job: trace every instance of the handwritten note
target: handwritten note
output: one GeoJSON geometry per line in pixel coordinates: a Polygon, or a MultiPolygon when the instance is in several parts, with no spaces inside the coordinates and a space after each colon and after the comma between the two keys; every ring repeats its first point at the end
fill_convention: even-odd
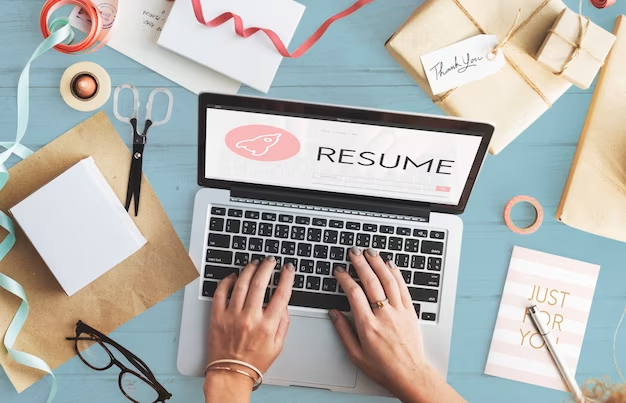
{"type": "Polygon", "coordinates": [[[515,247],[511,260],[485,370],[486,374],[565,391],[567,389],[545,345],[542,337],[536,330],[526,310],[529,305],[537,305],[540,310],[540,317],[550,331],[557,348],[570,370],[575,374],[580,354],[600,267],[595,265],[523,248],[515,247]]]}
{"type": "Polygon", "coordinates": [[[488,55],[497,46],[498,42],[496,35],[478,35],[449,46],[421,56],[421,60],[432,91],[436,95],[496,73],[503,67],[505,60],[501,50],[494,52],[493,56],[488,55]]]}
{"type": "MultiPolygon", "coordinates": [[[[157,33],[161,31],[171,8],[171,3],[157,4],[146,4],[144,8],[135,10],[134,18],[134,25],[139,28],[150,29],[154,29],[157,33]]],[[[72,25],[83,31],[88,32],[90,28],[91,22],[86,12],[78,7],[76,7],[71,16],[71,21],[72,25]]],[[[118,0],[106,0],[97,6],[102,12],[105,17],[105,24],[108,20],[110,25],[113,25],[117,12],[115,5],[117,5],[118,0]]]]}

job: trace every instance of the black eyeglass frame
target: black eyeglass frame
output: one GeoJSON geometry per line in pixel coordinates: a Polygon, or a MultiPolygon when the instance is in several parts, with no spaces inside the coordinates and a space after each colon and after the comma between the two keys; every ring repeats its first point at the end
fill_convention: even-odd
{"type": "Polygon", "coordinates": [[[173,396],[156,380],[154,375],[147,365],[138,357],[128,350],[100,332],[79,320],[76,325],[76,337],[65,337],[69,341],[75,341],[75,349],[77,354],[83,363],[92,369],[98,371],[104,371],[109,369],[115,365],[121,370],[118,380],[118,386],[126,398],[135,403],[140,403],[129,396],[124,389],[122,385],[122,379],[125,373],[133,375],[151,387],[158,393],[158,398],[152,403],[164,403],[173,396]],[[81,340],[89,340],[97,342],[107,353],[111,360],[109,364],[101,368],[96,367],[89,363],[82,355],[77,343],[81,340]],[[105,344],[105,343],[113,347],[119,351],[141,374],[128,368],[118,360],[105,344]],[[84,334],[91,337],[79,337],[84,334]]]}

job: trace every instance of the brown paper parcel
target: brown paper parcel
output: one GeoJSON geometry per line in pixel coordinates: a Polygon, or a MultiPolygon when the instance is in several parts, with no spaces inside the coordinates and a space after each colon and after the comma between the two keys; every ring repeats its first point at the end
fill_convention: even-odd
{"type": "Polygon", "coordinates": [[[557,219],[570,226],[587,232],[621,241],[626,243],[626,76],[623,71],[626,64],[626,16],[618,16],[614,32],[617,39],[600,73],[569,175],[556,215],[557,219]]]}
{"type": "Polygon", "coordinates": [[[564,9],[536,55],[536,59],[549,70],[556,74],[560,74],[573,84],[582,89],[588,89],[601,67],[615,40],[615,36],[590,21],[587,17],[583,17],[569,9],[564,9]]]}
{"type": "MultiPolygon", "coordinates": [[[[147,244],[135,254],[69,298],[21,230],[16,228],[17,241],[13,249],[0,264],[0,272],[14,279],[24,287],[30,306],[30,314],[15,344],[15,349],[33,354],[44,359],[53,370],[74,356],[74,344],[64,339],[74,334],[76,322],[80,319],[97,329],[108,334],[121,325],[164,299],[196,278],[198,273],[149,183],[144,177],[142,182],[141,209],[138,217],[132,217],[140,231],[147,240],[147,244]]],[[[98,167],[121,201],[125,198],[130,162],[130,152],[103,111],[71,130],[9,170],[10,179],[1,193],[0,208],[4,212],[82,159],[92,155],[98,167]]],[[[0,349],[0,363],[19,393],[47,374],[15,363],[2,345],[0,349]]],[[[4,335],[20,303],[18,298],[0,289],[0,335],[4,335]]]]}
{"type": "Polygon", "coordinates": [[[449,115],[490,122],[496,127],[489,149],[490,153],[497,154],[542,115],[571,85],[568,81],[547,70],[533,58],[550,29],[565,6],[561,0],[428,0],[420,6],[387,42],[386,47],[389,52],[444,112],[449,115]],[[501,42],[510,30],[520,8],[521,12],[509,41],[501,48],[508,62],[498,73],[457,88],[444,97],[432,94],[421,62],[420,56],[482,33],[497,35],[501,42]]]}

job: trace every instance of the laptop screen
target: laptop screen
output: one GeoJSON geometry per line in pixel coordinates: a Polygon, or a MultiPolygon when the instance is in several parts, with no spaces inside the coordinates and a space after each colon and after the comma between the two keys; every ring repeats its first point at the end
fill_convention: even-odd
{"type": "Polygon", "coordinates": [[[207,179],[314,190],[457,206],[460,202],[473,166],[476,162],[483,137],[466,133],[420,130],[384,122],[366,123],[334,118],[290,116],[256,111],[226,109],[222,107],[208,106],[206,110],[206,142],[205,175],[207,179]]]}

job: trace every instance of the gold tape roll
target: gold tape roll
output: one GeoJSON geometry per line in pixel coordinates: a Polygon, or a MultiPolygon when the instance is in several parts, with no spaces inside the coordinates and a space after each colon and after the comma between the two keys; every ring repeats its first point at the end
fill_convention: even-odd
{"type": "Polygon", "coordinates": [[[102,67],[95,63],[91,62],[79,62],[69,67],[65,72],[62,77],[60,85],[60,92],[63,99],[67,105],[76,110],[83,112],[88,112],[93,111],[103,106],[111,96],[111,80],[109,75],[102,67]]]}

